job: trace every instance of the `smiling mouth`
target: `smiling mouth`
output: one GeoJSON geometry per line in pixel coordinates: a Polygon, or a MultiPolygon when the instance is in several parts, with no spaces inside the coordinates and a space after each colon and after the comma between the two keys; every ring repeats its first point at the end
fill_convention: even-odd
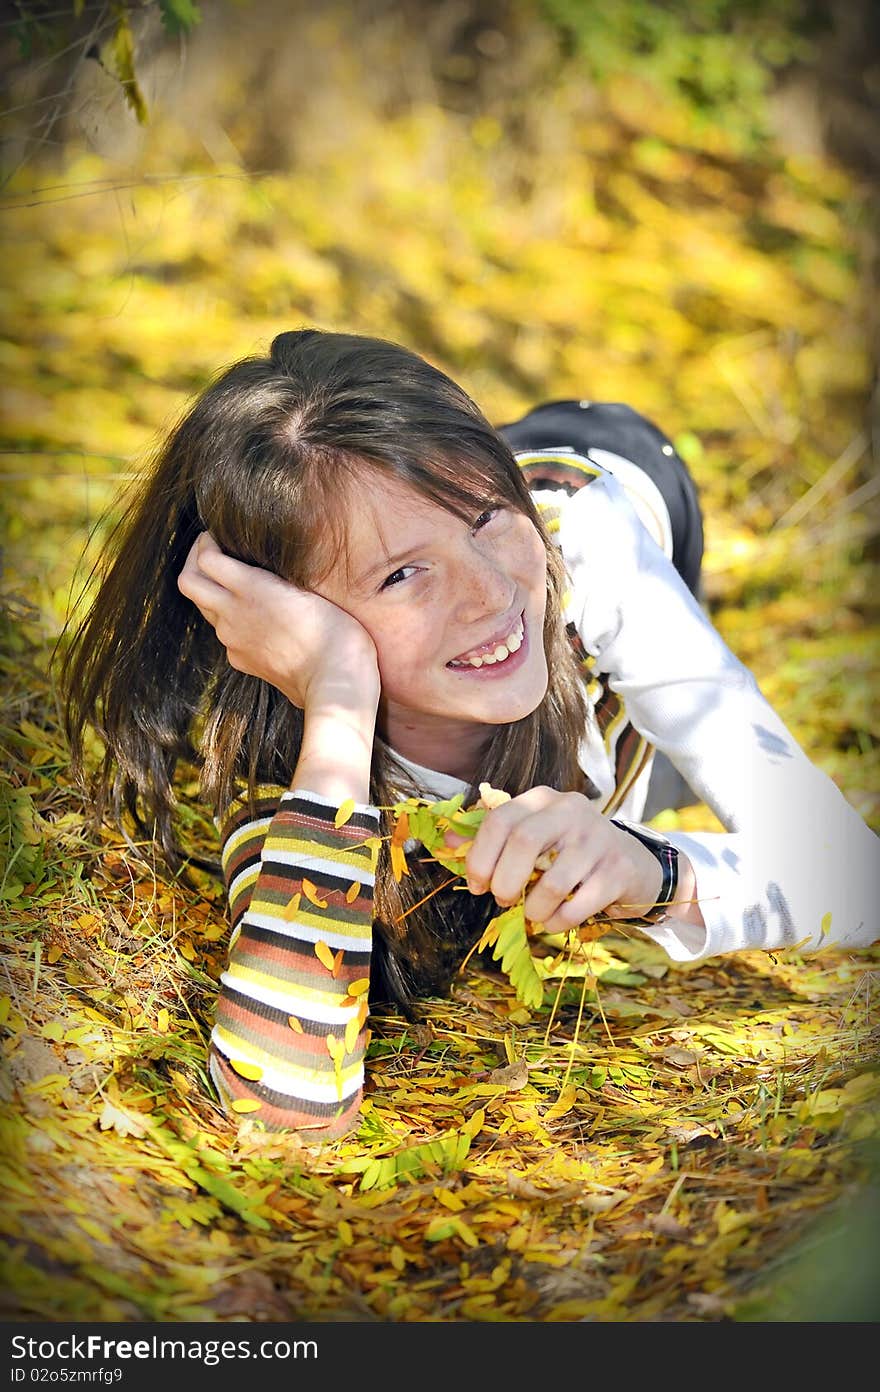
{"type": "Polygon", "coordinates": [[[464,669],[498,665],[502,664],[520,649],[524,640],[525,633],[523,612],[515,621],[510,631],[499,640],[481,645],[454,659],[445,665],[452,669],[464,669]]]}

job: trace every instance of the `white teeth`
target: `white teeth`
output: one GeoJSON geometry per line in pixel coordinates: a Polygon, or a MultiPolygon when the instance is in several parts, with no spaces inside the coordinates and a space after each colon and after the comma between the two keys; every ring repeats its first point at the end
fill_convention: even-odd
{"type": "Polygon", "coordinates": [[[521,647],[524,639],[524,625],[520,618],[509,636],[492,651],[466,659],[457,659],[450,665],[457,666],[468,666],[479,668],[485,665],[492,665],[504,661],[521,647]]]}

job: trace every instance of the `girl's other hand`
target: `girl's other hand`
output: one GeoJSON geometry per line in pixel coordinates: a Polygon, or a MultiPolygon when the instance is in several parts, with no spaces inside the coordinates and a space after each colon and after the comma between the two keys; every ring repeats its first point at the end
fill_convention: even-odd
{"type": "Polygon", "coordinates": [[[302,710],[315,703],[343,700],[347,691],[356,691],[361,699],[378,701],[379,681],[375,646],[365,629],[343,609],[311,591],[301,590],[266,570],[239,561],[223,553],[209,532],[202,532],[193,545],[178,579],[179,591],[192,601],[214,630],[232,667],[271,683],[302,710]]]}
{"type": "Polygon", "coordinates": [[[527,920],[543,924],[549,932],[564,932],[600,912],[615,918],[638,917],[654,905],[662,884],[662,870],[656,858],[633,837],[613,825],[581,794],[538,786],[488,811],[474,838],[467,857],[467,880],[472,893],[491,892],[502,906],[517,903],[534,872],[539,876],[525,894],[524,909],[527,920]]]}

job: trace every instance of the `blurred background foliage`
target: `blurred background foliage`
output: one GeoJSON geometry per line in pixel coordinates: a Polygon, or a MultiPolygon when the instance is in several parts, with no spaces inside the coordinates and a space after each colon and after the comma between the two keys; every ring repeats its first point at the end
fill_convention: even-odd
{"type": "Polygon", "coordinates": [[[460,379],[493,420],[507,421],[544,397],[627,400],[672,434],[696,474],[707,512],[707,597],[713,617],[807,744],[871,817],[880,812],[876,726],[871,709],[878,651],[870,583],[876,545],[876,175],[877,18],[873,7],[798,0],[591,4],[583,0],[332,0],[319,8],[302,0],[153,0],[135,4],[24,0],[6,7],[2,288],[7,562],[52,630],[68,609],[79,544],[181,406],[217,367],[265,345],[279,327],[312,324],[400,338],[460,379]]]}
{"type": "MultiPolygon", "coordinates": [[[[233,358],[264,350],[277,330],[309,324],[400,339],[458,378],[495,422],[511,420],[541,399],[570,396],[629,402],[667,430],[694,471],[707,515],[706,602],[718,626],[809,751],[880,829],[880,730],[877,719],[878,255],[880,20],[869,0],[668,0],[433,0],[199,0],[22,0],[2,5],[2,267],[0,271],[5,629],[2,662],[15,720],[42,720],[46,693],[23,672],[41,671],[127,485],[195,390],[233,358]]],[[[692,824],[714,825],[707,809],[691,809],[692,824]]]]}

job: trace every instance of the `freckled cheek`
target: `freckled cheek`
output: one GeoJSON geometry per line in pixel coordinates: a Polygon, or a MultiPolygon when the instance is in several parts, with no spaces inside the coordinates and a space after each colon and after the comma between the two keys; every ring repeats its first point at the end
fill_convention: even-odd
{"type": "Polygon", "coordinates": [[[524,590],[532,596],[536,603],[543,608],[546,603],[547,579],[547,556],[542,541],[530,525],[527,533],[521,536],[515,555],[512,559],[513,572],[524,590]]]}
{"type": "Polygon", "coordinates": [[[385,624],[372,630],[365,624],[376,646],[380,678],[384,693],[393,697],[397,693],[403,693],[418,684],[421,674],[437,660],[437,645],[432,646],[426,641],[427,631],[425,627],[403,623],[390,625],[385,624]]]}

